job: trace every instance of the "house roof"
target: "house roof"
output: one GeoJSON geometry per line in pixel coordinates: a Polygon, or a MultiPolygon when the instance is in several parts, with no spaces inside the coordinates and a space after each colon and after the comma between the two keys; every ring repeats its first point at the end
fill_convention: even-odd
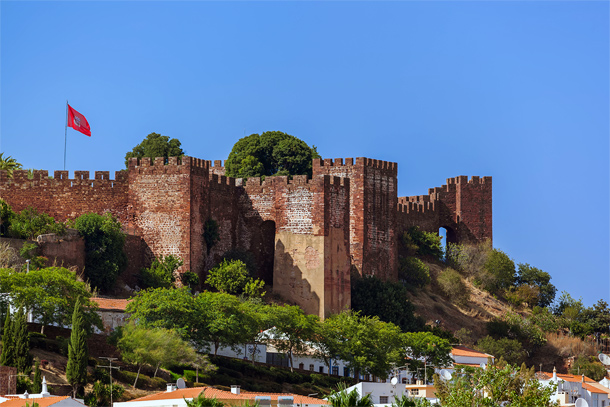
{"type": "Polygon", "coordinates": [[[126,299],[116,299],[96,297],[92,297],[91,300],[97,303],[101,311],[102,310],[107,310],[122,311],[124,312],[126,307],[130,300],[126,299]]]}
{"type": "Polygon", "coordinates": [[[161,392],[149,395],[128,401],[130,402],[159,400],[184,399],[191,399],[196,397],[203,392],[204,396],[210,398],[214,397],[221,400],[233,399],[242,400],[247,400],[249,398],[226,391],[221,390],[210,387],[196,387],[192,388],[179,389],[169,392],[161,392]]]}
{"type": "Polygon", "coordinates": [[[296,394],[280,393],[251,392],[242,390],[241,395],[252,399],[256,396],[267,396],[271,398],[271,400],[278,400],[278,397],[294,397],[294,404],[318,404],[327,405],[331,404],[326,400],[296,394]]]}
{"type": "Polygon", "coordinates": [[[47,407],[66,399],[70,398],[69,396],[57,397],[53,397],[33,398],[27,398],[29,399],[21,398],[12,398],[1,403],[0,402],[0,406],[5,407],[25,407],[27,403],[30,407],[35,402],[41,407],[47,407]]]}
{"type": "MultiPolygon", "coordinates": [[[[582,375],[563,374],[557,373],[557,378],[563,380],[567,382],[582,382],[582,375]]],[[[544,380],[549,380],[553,378],[553,373],[545,372],[537,372],[536,375],[540,378],[544,380]]],[[[584,378],[585,383],[596,383],[594,380],[586,376],[584,378]]]]}
{"type": "Polygon", "coordinates": [[[452,348],[451,354],[455,356],[476,357],[486,358],[489,357],[495,357],[492,355],[481,352],[475,350],[464,346],[456,346],[452,348]]]}
{"type": "Polygon", "coordinates": [[[585,383],[581,386],[586,390],[587,390],[592,393],[605,394],[610,394],[610,389],[607,388],[595,382],[591,382],[593,383],[585,383]]]}

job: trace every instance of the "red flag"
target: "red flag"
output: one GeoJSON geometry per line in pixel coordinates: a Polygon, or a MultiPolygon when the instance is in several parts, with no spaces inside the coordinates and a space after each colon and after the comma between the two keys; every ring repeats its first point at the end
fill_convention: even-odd
{"type": "Polygon", "coordinates": [[[89,124],[85,117],[80,113],[74,109],[68,104],[68,126],[88,136],[91,136],[91,133],[89,124]]]}

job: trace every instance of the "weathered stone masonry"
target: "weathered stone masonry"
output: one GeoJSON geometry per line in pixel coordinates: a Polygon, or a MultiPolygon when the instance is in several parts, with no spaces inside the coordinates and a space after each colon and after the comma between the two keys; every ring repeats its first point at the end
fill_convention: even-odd
{"type": "Polygon", "coordinates": [[[35,171],[33,179],[27,179],[27,171],[15,171],[11,180],[4,171],[0,171],[0,194],[17,212],[30,205],[63,221],[87,212],[110,212],[119,219],[130,236],[129,254],[134,264],[149,263],[154,256],[174,254],[185,260],[181,271],[191,270],[203,276],[227,250],[235,249],[251,251],[259,267],[259,275],[285,298],[303,307],[306,312],[324,316],[350,306],[350,271],[392,280],[397,279],[397,242],[400,235],[411,226],[419,226],[423,231],[438,232],[441,227],[446,229],[449,242],[475,242],[492,238],[492,177],[460,177],[448,179],[445,186],[430,189],[428,195],[397,198],[397,164],[368,158],[313,160],[313,177],[297,176],[290,180],[285,177],[250,178],[246,181],[225,177],[221,160],[213,162],[190,157],[174,158],[165,163],[163,159],[130,159],[128,171],[115,172],[115,180],[110,180],[108,172],[95,172],[95,179],[91,180],[87,171],[75,171],[75,179],[68,179],[68,171],[56,171],[52,179],[46,171],[35,171]],[[203,238],[204,225],[209,218],[218,224],[220,240],[208,249],[203,238]]]}

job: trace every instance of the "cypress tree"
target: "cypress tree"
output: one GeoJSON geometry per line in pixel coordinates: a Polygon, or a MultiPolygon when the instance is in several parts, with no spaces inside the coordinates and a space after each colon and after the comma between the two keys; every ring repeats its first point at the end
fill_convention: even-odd
{"type": "Polygon", "coordinates": [[[31,360],[29,352],[30,348],[29,335],[27,328],[27,317],[24,309],[20,308],[15,317],[13,324],[14,341],[15,345],[14,352],[14,365],[19,373],[29,374],[31,371],[31,360]]]}
{"type": "Polygon", "coordinates": [[[10,309],[6,315],[4,326],[4,330],[2,338],[2,353],[0,356],[0,365],[5,366],[14,366],[14,337],[13,322],[11,316],[10,309]]]}
{"type": "Polygon", "coordinates": [[[84,328],[83,315],[80,298],[76,302],[74,309],[72,321],[72,328],[68,352],[68,361],[66,371],[66,376],[73,389],[73,396],[76,397],[77,390],[80,386],[85,384],[86,379],[88,356],[88,351],[86,339],[86,333],[84,328]]]}
{"type": "Polygon", "coordinates": [[[37,394],[41,392],[42,390],[42,376],[40,368],[40,364],[39,360],[36,360],[32,388],[32,392],[37,394]]]}

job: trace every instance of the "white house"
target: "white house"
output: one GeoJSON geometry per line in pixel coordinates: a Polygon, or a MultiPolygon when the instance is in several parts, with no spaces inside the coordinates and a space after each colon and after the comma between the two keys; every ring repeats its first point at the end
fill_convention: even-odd
{"type": "Polygon", "coordinates": [[[609,407],[609,402],[610,390],[599,383],[583,375],[558,374],[554,368],[553,373],[541,372],[537,373],[538,380],[544,385],[548,385],[552,383],[557,384],[557,389],[555,393],[551,398],[552,401],[558,400],[560,406],[564,406],[573,405],[579,397],[587,401],[589,407],[609,407]]]}

